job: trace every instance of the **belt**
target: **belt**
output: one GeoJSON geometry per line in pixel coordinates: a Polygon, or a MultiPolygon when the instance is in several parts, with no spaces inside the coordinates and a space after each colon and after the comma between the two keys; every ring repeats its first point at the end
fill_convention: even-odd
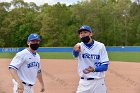
{"type": "Polygon", "coordinates": [[[92,80],[96,79],[94,78],[87,78],[81,77],[81,79],[92,80]]]}
{"type": "Polygon", "coordinates": [[[28,86],[34,86],[32,84],[28,84],[24,82],[21,82],[24,84],[28,86]]]}

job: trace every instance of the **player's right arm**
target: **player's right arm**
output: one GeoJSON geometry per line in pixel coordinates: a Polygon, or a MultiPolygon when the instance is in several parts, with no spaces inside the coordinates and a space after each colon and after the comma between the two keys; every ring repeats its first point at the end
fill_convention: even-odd
{"type": "Polygon", "coordinates": [[[18,91],[17,89],[18,93],[23,93],[24,88],[22,82],[19,77],[17,73],[17,70],[13,68],[9,68],[10,73],[12,77],[18,84],[18,91]]]}
{"type": "Polygon", "coordinates": [[[80,43],[78,43],[74,46],[73,51],[73,55],[74,57],[78,57],[79,56],[80,48],[80,43]]]}
{"type": "Polygon", "coordinates": [[[22,54],[18,53],[16,55],[12,60],[9,66],[8,65],[10,73],[12,77],[18,84],[18,91],[17,89],[18,93],[23,93],[24,88],[21,80],[18,75],[17,71],[23,63],[24,62],[24,58],[22,54]]]}

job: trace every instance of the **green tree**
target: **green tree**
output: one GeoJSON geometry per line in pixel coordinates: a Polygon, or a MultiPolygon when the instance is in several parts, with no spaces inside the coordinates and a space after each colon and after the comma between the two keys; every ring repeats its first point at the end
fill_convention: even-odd
{"type": "Polygon", "coordinates": [[[69,33],[68,29],[69,30],[68,28],[70,23],[71,15],[70,17],[71,13],[68,7],[64,4],[57,3],[56,5],[48,7],[47,5],[45,12],[44,9],[41,15],[43,15],[42,18],[41,22],[42,22],[41,34],[43,39],[45,39],[44,45],[47,46],[54,46],[52,47],[61,46],[65,46],[63,45],[68,46],[66,45],[67,39],[66,33],[67,34],[69,33]]]}

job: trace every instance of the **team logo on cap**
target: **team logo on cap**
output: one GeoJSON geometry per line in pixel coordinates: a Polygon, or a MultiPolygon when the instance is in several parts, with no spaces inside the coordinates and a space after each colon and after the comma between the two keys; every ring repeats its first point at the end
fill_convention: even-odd
{"type": "Polygon", "coordinates": [[[80,28],[84,29],[86,27],[83,26],[80,28]]]}
{"type": "Polygon", "coordinates": [[[37,34],[33,34],[35,35],[33,36],[37,38],[39,36],[37,34]]]}

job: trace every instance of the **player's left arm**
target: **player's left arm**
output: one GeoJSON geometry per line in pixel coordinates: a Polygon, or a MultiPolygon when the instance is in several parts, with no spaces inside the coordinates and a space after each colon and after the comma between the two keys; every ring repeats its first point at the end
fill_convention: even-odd
{"type": "Polygon", "coordinates": [[[38,79],[41,85],[41,91],[39,92],[44,92],[45,90],[44,82],[42,77],[42,73],[41,70],[39,70],[37,76],[38,79]]]}
{"type": "Polygon", "coordinates": [[[107,71],[108,69],[108,64],[106,64],[96,67],[94,72],[98,72],[107,71]]]}
{"type": "Polygon", "coordinates": [[[109,60],[107,52],[104,44],[103,44],[101,49],[100,58],[100,63],[96,66],[95,71],[95,72],[99,72],[106,71],[108,70],[109,60]]]}

